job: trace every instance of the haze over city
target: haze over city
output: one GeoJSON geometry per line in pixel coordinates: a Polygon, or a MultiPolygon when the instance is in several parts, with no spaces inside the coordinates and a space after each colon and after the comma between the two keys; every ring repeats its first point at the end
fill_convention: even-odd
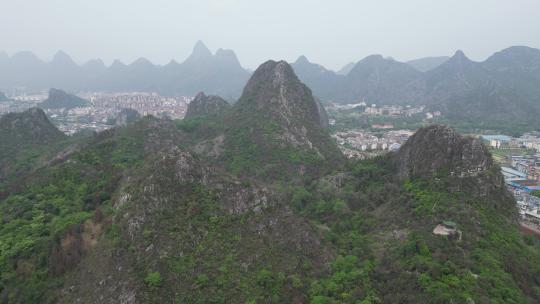
{"type": "Polygon", "coordinates": [[[311,1],[185,0],[179,1],[105,0],[83,1],[53,0],[2,0],[0,24],[0,49],[12,54],[18,51],[32,51],[45,60],[50,60],[59,49],[68,52],[79,64],[95,58],[102,58],[108,65],[116,58],[128,64],[140,57],[145,57],[157,64],[165,64],[172,59],[181,61],[188,56],[195,42],[202,39],[213,52],[218,48],[234,49],[244,67],[253,69],[267,59],[282,59],[293,61],[300,55],[305,55],[311,60],[335,70],[350,62],[354,62],[368,55],[380,54],[404,61],[427,56],[450,56],[460,48],[473,60],[483,60],[496,51],[514,45],[540,46],[540,35],[536,32],[540,25],[540,4],[535,0],[501,1],[480,0],[468,1],[437,1],[423,0],[401,1],[357,1],[353,0],[331,1],[311,1]]]}

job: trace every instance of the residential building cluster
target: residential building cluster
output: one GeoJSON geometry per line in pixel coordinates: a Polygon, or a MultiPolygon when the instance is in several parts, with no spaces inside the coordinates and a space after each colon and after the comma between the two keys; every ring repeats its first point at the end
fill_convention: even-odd
{"type": "Polygon", "coordinates": [[[498,153],[506,156],[502,159],[499,159],[506,186],[514,195],[521,219],[522,225],[524,225],[529,229],[534,229],[536,233],[540,233],[540,198],[532,195],[533,191],[540,191],[540,133],[528,133],[518,138],[504,135],[482,135],[481,137],[488,146],[493,149],[493,153],[498,153]]]}
{"type": "Polygon", "coordinates": [[[114,121],[122,109],[131,109],[136,111],[142,116],[150,115],[161,118],[166,117],[173,119],[180,119],[184,117],[187,110],[187,107],[192,98],[183,96],[175,97],[169,97],[161,96],[155,93],[134,92],[130,93],[85,93],[78,95],[89,100],[91,105],[87,107],[69,109],[47,110],[47,114],[56,123],[60,130],[68,134],[73,134],[81,130],[87,129],[99,132],[105,130],[114,126],[114,121]]]}
{"type": "MultiPolygon", "coordinates": [[[[367,114],[372,115],[401,116],[405,116],[409,117],[418,114],[424,113],[425,109],[425,106],[403,106],[389,105],[377,106],[376,104],[372,104],[368,107],[366,104],[364,112],[367,114]]],[[[437,114],[425,113],[433,118],[435,116],[439,116],[442,114],[438,111],[434,113],[436,113],[437,114]]]]}
{"type": "Polygon", "coordinates": [[[337,132],[331,135],[335,140],[342,151],[347,157],[354,158],[364,158],[367,156],[381,154],[390,151],[397,151],[401,146],[414,132],[407,130],[395,130],[384,132],[381,138],[371,132],[363,130],[348,130],[350,131],[337,132]]]}
{"type": "Polygon", "coordinates": [[[47,91],[35,92],[31,93],[26,91],[26,89],[21,87],[22,88],[13,88],[10,92],[6,92],[7,97],[11,100],[7,101],[0,101],[0,116],[7,113],[16,112],[22,112],[34,107],[39,103],[46,99],[48,94],[47,91]]]}
{"type": "MultiPolygon", "coordinates": [[[[81,130],[103,131],[114,126],[114,121],[122,109],[132,109],[138,112],[141,116],[152,115],[156,117],[167,117],[173,119],[180,119],[184,117],[189,103],[193,97],[183,96],[168,97],[153,93],[140,92],[118,93],[112,93],[90,92],[88,93],[80,93],[78,96],[90,101],[90,106],[70,109],[50,109],[46,110],[47,114],[59,129],[65,133],[71,135],[81,130]]],[[[37,106],[48,97],[47,92],[40,92],[36,94],[27,94],[22,88],[17,95],[10,94],[10,101],[0,102],[0,115],[6,114],[12,112],[22,112],[32,107],[37,106]]]]}
{"type": "MultiPolygon", "coordinates": [[[[408,105],[404,106],[394,105],[385,105],[379,106],[376,104],[371,104],[369,105],[363,101],[358,103],[348,104],[329,103],[326,109],[333,110],[349,110],[356,109],[361,112],[368,115],[403,116],[412,116],[418,114],[424,113],[426,108],[425,106],[414,106],[408,105]]],[[[438,111],[433,113],[425,113],[428,114],[433,118],[435,116],[441,116],[441,112],[438,111]]]]}
{"type": "Polygon", "coordinates": [[[186,97],[188,96],[169,97],[161,96],[156,93],[149,93],[134,92],[130,93],[94,93],[87,97],[94,108],[111,109],[118,109],[127,108],[135,110],[143,116],[150,115],[158,117],[167,117],[174,119],[183,118],[187,110],[187,106],[193,97],[186,97]]]}
{"type": "Polygon", "coordinates": [[[534,150],[537,152],[540,152],[540,133],[527,133],[522,136],[518,138],[516,138],[504,135],[483,135],[482,138],[487,142],[489,146],[495,149],[501,149],[524,148],[534,150]]]}
{"type": "Polygon", "coordinates": [[[528,156],[512,155],[508,156],[505,162],[505,166],[501,166],[501,170],[505,180],[508,189],[514,194],[522,223],[540,231],[540,198],[532,195],[533,191],[540,191],[540,154],[528,156]]]}
{"type": "Polygon", "coordinates": [[[13,112],[22,112],[36,106],[37,104],[38,103],[32,101],[16,100],[9,100],[11,101],[6,101],[0,102],[0,116],[4,114],[10,113],[13,112]]]}

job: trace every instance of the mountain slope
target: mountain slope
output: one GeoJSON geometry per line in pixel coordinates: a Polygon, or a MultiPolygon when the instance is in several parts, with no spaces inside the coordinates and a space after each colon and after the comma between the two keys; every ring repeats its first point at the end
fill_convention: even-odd
{"type": "Polygon", "coordinates": [[[235,98],[240,95],[242,88],[249,77],[249,73],[241,66],[235,54],[232,50],[227,50],[219,49],[214,56],[200,40],[196,45],[191,55],[181,64],[168,66],[169,72],[173,77],[167,81],[172,85],[170,92],[181,92],[186,95],[195,95],[199,92],[203,91],[230,99],[235,98]]]}
{"type": "Polygon", "coordinates": [[[90,102],[86,100],[71,94],[69,94],[61,90],[52,88],[54,89],[50,89],[48,98],[39,104],[39,107],[46,109],[72,109],[72,108],[88,106],[90,102]]]}
{"type": "MultiPolygon", "coordinates": [[[[500,173],[481,144],[440,125],[421,129],[398,153],[370,160],[353,162],[326,175],[305,175],[304,183],[289,183],[268,175],[257,178],[224,170],[220,165],[189,152],[191,135],[170,121],[146,117],[124,127],[112,129],[83,140],[73,152],[23,178],[0,194],[0,209],[2,213],[0,264],[2,298],[10,302],[38,303],[107,302],[113,303],[194,302],[349,303],[459,303],[484,302],[535,303],[539,300],[537,276],[540,272],[539,243],[518,235],[514,203],[504,187],[500,173]],[[434,234],[432,229],[443,222],[455,221],[456,230],[448,236],[434,234]],[[445,170],[458,167],[468,173],[480,166],[482,170],[463,176],[445,170]]],[[[256,71],[239,103],[249,107],[257,121],[264,125],[269,117],[292,136],[298,148],[324,150],[312,132],[302,133],[302,125],[321,129],[309,90],[301,84],[285,62],[267,62],[256,71]],[[270,113],[264,116],[254,110],[270,113]]],[[[332,164],[331,159],[318,159],[317,166],[332,164]]],[[[292,165],[312,166],[304,158],[292,165]]],[[[292,140],[278,136],[277,145],[292,140]]],[[[259,131],[245,120],[240,125],[259,131]]],[[[249,150],[251,143],[237,147],[249,150]]]]}
{"type": "Polygon", "coordinates": [[[293,212],[283,199],[283,193],[276,192],[273,186],[228,174],[176,146],[187,136],[170,122],[147,117],[125,127],[106,131],[82,143],[81,148],[60,161],[33,174],[19,187],[2,194],[0,207],[6,215],[0,233],[0,239],[7,249],[0,251],[0,260],[3,274],[1,282],[3,297],[9,301],[31,303],[104,301],[109,302],[127,301],[133,303],[181,301],[188,302],[198,299],[202,301],[259,301],[270,297],[279,302],[306,298],[296,286],[300,276],[309,275],[317,276],[325,272],[334,253],[321,242],[318,230],[293,212]],[[40,210],[51,220],[38,224],[40,219],[30,218],[22,221],[18,218],[40,210]],[[25,206],[24,210],[10,208],[16,200],[25,206]],[[17,246],[24,237],[30,246],[17,246]],[[38,227],[40,234],[33,234],[32,227],[38,227]],[[27,266],[24,271],[16,266],[23,263],[27,266]],[[54,205],[47,205],[55,196],[54,205]]]}
{"type": "Polygon", "coordinates": [[[441,110],[452,123],[470,123],[480,128],[495,129],[505,128],[509,130],[530,130],[540,127],[534,117],[540,113],[540,103],[538,81],[533,71],[524,70],[521,64],[514,62],[534,62],[534,55],[529,59],[523,56],[519,48],[515,49],[511,48],[482,63],[469,61],[462,52],[458,52],[449,60],[426,74],[426,89],[424,103],[435,109],[441,110]],[[498,70],[496,62],[500,64],[501,70],[498,70]],[[509,61],[505,59],[510,57],[515,59],[509,61]]]}
{"type": "Polygon", "coordinates": [[[343,77],[327,69],[320,65],[312,63],[304,56],[300,56],[295,62],[291,64],[294,71],[305,84],[314,89],[314,95],[325,100],[331,99],[336,93],[339,87],[339,83],[343,77]]]}
{"type": "Polygon", "coordinates": [[[443,63],[447,61],[450,57],[444,56],[439,56],[435,57],[426,57],[408,61],[406,63],[421,72],[426,72],[431,70],[439,66],[443,63]]]}
{"type": "MultiPolygon", "coordinates": [[[[323,125],[319,104],[286,62],[267,61],[255,71],[238,102],[229,111],[201,120],[174,121],[149,117],[84,138],[74,138],[75,148],[45,154],[43,164],[21,172],[0,187],[0,290],[2,301],[10,303],[231,303],[539,303],[540,242],[519,234],[515,203],[505,187],[501,173],[480,141],[462,136],[445,126],[432,126],[421,129],[397,152],[369,160],[345,161],[323,125]],[[200,146],[210,144],[210,153],[200,146]]],[[[0,123],[2,134],[12,134],[14,126],[32,135],[30,140],[50,139],[56,148],[56,136],[40,135],[48,124],[42,110],[33,110],[0,123]]]]}
{"type": "Polygon", "coordinates": [[[431,102],[436,102],[445,98],[450,95],[462,93],[477,87],[488,86],[490,82],[490,74],[482,67],[480,63],[474,62],[467,58],[462,51],[457,51],[451,58],[436,68],[426,73],[426,93],[431,102]]]}
{"type": "Polygon", "coordinates": [[[422,73],[404,63],[398,62],[392,59],[386,59],[379,55],[373,55],[365,58],[357,63],[347,76],[340,93],[341,100],[351,101],[357,101],[363,98],[367,103],[388,104],[412,104],[416,102],[415,98],[418,94],[414,83],[422,77],[422,73]]]}
{"type": "Polygon", "coordinates": [[[55,87],[76,88],[78,84],[82,82],[82,78],[81,69],[73,60],[69,55],[62,51],[58,51],[54,56],[48,67],[48,75],[49,73],[48,85],[51,87],[55,87]]]}
{"type": "Polygon", "coordinates": [[[55,149],[56,144],[66,139],[66,136],[55,127],[47,118],[43,110],[37,108],[33,108],[21,113],[10,113],[0,117],[0,186],[10,178],[16,175],[29,170],[37,163],[43,160],[43,158],[48,156],[47,152],[55,149]]]}
{"type": "Polygon", "coordinates": [[[322,161],[331,162],[339,162],[342,156],[329,136],[322,118],[321,107],[312,95],[311,90],[300,81],[289,64],[285,62],[268,61],[260,66],[254,73],[244,89],[242,96],[234,106],[231,112],[226,118],[225,124],[229,127],[225,134],[225,146],[229,153],[226,157],[232,162],[231,166],[234,171],[248,170],[260,174],[276,174],[285,175],[290,170],[298,169],[301,175],[304,170],[316,170],[315,163],[322,161]],[[306,167],[306,162],[314,165],[306,167]]]}
{"type": "Polygon", "coordinates": [[[514,46],[495,53],[486,60],[482,64],[486,69],[498,71],[520,70],[523,71],[537,72],[540,68],[540,50],[524,46],[514,46]]]}
{"type": "Polygon", "coordinates": [[[480,142],[463,137],[447,127],[433,126],[418,131],[396,154],[356,163],[344,174],[332,175],[295,192],[298,199],[297,207],[300,213],[329,227],[328,237],[343,257],[336,260],[330,276],[314,281],[310,290],[311,299],[324,303],[353,303],[360,300],[377,303],[457,303],[502,302],[535,303],[539,295],[533,291],[537,284],[534,278],[540,271],[540,258],[537,241],[527,244],[519,234],[514,201],[502,182],[501,174],[480,142]],[[445,223],[454,227],[447,236],[436,234],[436,227],[445,223]],[[449,172],[459,167],[465,175],[449,172]]]}
{"type": "Polygon", "coordinates": [[[25,142],[45,143],[56,140],[64,136],[48,119],[43,111],[37,108],[33,108],[21,113],[10,113],[0,117],[1,145],[12,145],[11,141],[14,140],[25,142]]]}
{"type": "Polygon", "coordinates": [[[197,117],[213,116],[218,115],[222,113],[230,107],[229,103],[220,97],[218,96],[208,96],[201,92],[195,96],[195,98],[189,103],[187,111],[185,117],[186,119],[197,117]]]}
{"type": "Polygon", "coordinates": [[[356,64],[357,63],[351,62],[344,66],[339,70],[336,73],[340,75],[348,75],[349,72],[353,69],[356,64]]]}

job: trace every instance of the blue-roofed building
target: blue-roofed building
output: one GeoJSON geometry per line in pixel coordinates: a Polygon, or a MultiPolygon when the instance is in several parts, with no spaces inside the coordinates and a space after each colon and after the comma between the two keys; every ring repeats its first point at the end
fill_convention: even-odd
{"type": "Polygon", "coordinates": [[[482,135],[481,137],[485,140],[487,141],[496,140],[504,142],[509,142],[512,138],[512,137],[505,135],[482,135]]]}
{"type": "Polygon", "coordinates": [[[506,182],[507,184],[515,189],[518,189],[527,193],[529,193],[534,190],[540,190],[540,185],[537,181],[527,180],[507,180],[506,182]]]}

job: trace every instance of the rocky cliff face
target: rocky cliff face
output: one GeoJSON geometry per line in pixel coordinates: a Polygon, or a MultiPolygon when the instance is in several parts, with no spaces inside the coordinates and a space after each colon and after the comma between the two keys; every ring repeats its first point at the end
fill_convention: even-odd
{"type": "Polygon", "coordinates": [[[224,119],[223,125],[227,126],[224,136],[225,161],[230,170],[237,172],[248,172],[267,179],[278,176],[288,179],[300,178],[308,172],[323,171],[329,168],[325,165],[331,163],[336,165],[344,158],[325,128],[327,123],[323,107],[314,99],[310,89],[301,82],[287,63],[283,61],[268,61],[260,66],[254,73],[244,89],[242,96],[224,119]]]}
{"type": "MultiPolygon", "coordinates": [[[[509,193],[505,190],[503,177],[487,149],[480,139],[461,135],[448,126],[434,125],[427,127],[421,128],[403,145],[397,156],[397,174],[401,180],[441,178],[449,177],[453,182],[456,190],[466,190],[478,196],[502,196],[509,198],[509,193]]],[[[496,199],[507,204],[511,203],[512,199],[502,199],[496,199]]],[[[506,211],[512,211],[511,207],[506,211]]]]}
{"type": "Polygon", "coordinates": [[[0,186],[19,174],[32,170],[34,167],[47,162],[50,155],[56,148],[57,144],[64,141],[67,137],[50,122],[44,112],[38,108],[33,108],[21,113],[10,113],[5,115],[0,118],[0,186]]]}
{"type": "Polygon", "coordinates": [[[190,103],[187,110],[185,118],[212,116],[220,114],[224,111],[230,108],[230,104],[225,100],[219,96],[211,95],[208,96],[201,92],[196,95],[196,96],[190,103]]]}
{"type": "Polygon", "coordinates": [[[316,99],[317,110],[319,114],[320,120],[320,125],[324,128],[326,129],[329,128],[329,123],[328,114],[325,109],[323,103],[318,99],[316,99]]]}
{"type": "Polygon", "coordinates": [[[260,113],[277,125],[281,129],[279,138],[296,147],[301,147],[319,150],[321,152],[319,138],[324,128],[324,114],[321,109],[322,108],[313,97],[311,90],[300,81],[289,64],[283,61],[278,62],[268,61],[259,67],[248,82],[238,103],[238,107],[251,108],[260,113]]]}
{"type": "Polygon", "coordinates": [[[491,169],[494,165],[491,157],[486,148],[479,139],[469,137],[465,137],[457,133],[452,129],[446,126],[436,125],[428,127],[422,128],[413,135],[399,151],[399,175],[403,178],[430,178],[442,173],[448,173],[452,176],[462,177],[474,175],[491,169]]]}

